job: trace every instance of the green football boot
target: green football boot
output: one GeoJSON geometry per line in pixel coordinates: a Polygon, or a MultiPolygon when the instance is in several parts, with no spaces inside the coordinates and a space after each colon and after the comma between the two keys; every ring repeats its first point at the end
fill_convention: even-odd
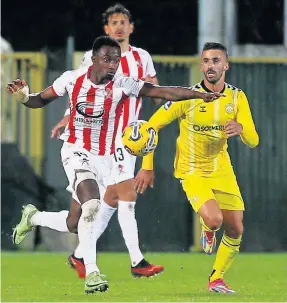
{"type": "Polygon", "coordinates": [[[22,215],[20,223],[16,225],[16,226],[13,230],[12,240],[14,244],[20,244],[26,236],[28,232],[33,230],[34,228],[31,223],[30,220],[31,218],[38,210],[34,205],[30,204],[23,206],[22,213],[22,215]]]}
{"type": "Polygon", "coordinates": [[[85,286],[85,291],[87,294],[96,292],[97,291],[103,292],[107,291],[109,287],[108,282],[105,275],[101,274],[97,272],[92,272],[86,277],[85,286]]]}

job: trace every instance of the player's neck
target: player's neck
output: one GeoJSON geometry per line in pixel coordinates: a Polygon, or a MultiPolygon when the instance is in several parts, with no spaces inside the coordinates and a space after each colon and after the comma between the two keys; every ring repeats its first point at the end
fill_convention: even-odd
{"type": "Polygon", "coordinates": [[[91,69],[89,74],[88,77],[92,83],[95,83],[93,84],[97,85],[104,84],[100,82],[102,81],[100,80],[102,80],[99,75],[98,73],[92,71],[94,70],[91,69]]]}
{"type": "Polygon", "coordinates": [[[121,52],[122,53],[127,52],[129,49],[129,40],[123,40],[125,41],[120,42],[121,52]]]}
{"type": "Polygon", "coordinates": [[[203,82],[206,88],[210,91],[215,92],[219,92],[223,91],[225,87],[225,83],[224,78],[221,78],[218,82],[214,84],[209,82],[205,79],[204,78],[203,82]]]}

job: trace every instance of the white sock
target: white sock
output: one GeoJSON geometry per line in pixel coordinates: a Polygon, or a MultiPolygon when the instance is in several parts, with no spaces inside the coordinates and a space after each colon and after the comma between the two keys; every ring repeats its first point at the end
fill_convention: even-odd
{"type": "Polygon", "coordinates": [[[102,201],[101,206],[101,208],[98,215],[96,225],[96,239],[98,240],[99,238],[103,233],[106,229],[109,222],[112,216],[116,210],[118,208],[114,208],[108,205],[106,202],[102,201]]]}
{"type": "Polygon", "coordinates": [[[79,240],[82,250],[86,271],[86,276],[93,272],[99,272],[99,269],[96,263],[96,245],[95,224],[97,220],[100,207],[100,200],[96,199],[92,199],[82,204],[82,213],[78,225],[78,232],[79,240]]]}
{"type": "Polygon", "coordinates": [[[132,266],[136,266],[144,257],[140,250],[139,245],[138,233],[137,222],[135,216],[135,202],[119,201],[118,206],[118,219],[122,232],[126,245],[128,249],[131,261],[132,266]]]}
{"type": "Polygon", "coordinates": [[[75,257],[80,259],[83,258],[83,254],[81,245],[79,244],[81,243],[79,243],[74,252],[74,255],[75,257]]]}
{"type": "Polygon", "coordinates": [[[32,216],[30,221],[33,226],[38,226],[47,227],[60,232],[69,232],[66,221],[69,211],[65,210],[58,212],[42,212],[38,211],[32,216]]]}
{"type": "MultiPolygon", "coordinates": [[[[116,209],[110,206],[103,201],[102,200],[101,205],[101,206],[96,219],[95,226],[95,236],[96,242],[105,230],[110,220],[116,209]]],[[[83,249],[81,244],[80,242],[75,250],[74,255],[76,258],[83,258],[83,249]]]]}

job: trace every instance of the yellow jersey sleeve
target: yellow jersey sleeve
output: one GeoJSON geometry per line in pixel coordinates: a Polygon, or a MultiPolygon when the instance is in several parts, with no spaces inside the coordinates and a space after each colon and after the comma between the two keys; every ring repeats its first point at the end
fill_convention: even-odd
{"type": "MultiPolygon", "coordinates": [[[[187,99],[186,101],[174,102],[169,101],[167,102],[157,110],[153,116],[149,119],[149,121],[153,127],[157,132],[162,128],[169,124],[176,119],[177,119],[183,115],[188,107],[189,107],[189,103],[187,99]]],[[[154,151],[146,156],[143,157],[142,166],[141,168],[147,170],[153,170],[154,166],[153,164],[154,156],[154,151]]]]}
{"type": "Polygon", "coordinates": [[[242,142],[252,148],[256,147],[259,143],[259,137],[255,127],[250,109],[247,98],[244,92],[240,91],[238,100],[236,121],[242,125],[243,126],[243,130],[241,134],[240,135],[242,142]]]}

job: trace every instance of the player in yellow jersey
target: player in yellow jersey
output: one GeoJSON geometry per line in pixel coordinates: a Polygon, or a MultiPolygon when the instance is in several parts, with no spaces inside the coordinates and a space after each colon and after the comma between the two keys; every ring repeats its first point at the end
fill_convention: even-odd
{"type": "MultiPolygon", "coordinates": [[[[259,138],[254,125],[247,98],[243,91],[225,82],[225,74],[229,67],[227,51],[223,44],[208,42],[203,46],[201,68],[204,78],[195,88],[201,91],[225,93],[225,97],[221,97],[217,100],[207,103],[199,99],[176,103],[168,102],[159,109],[149,121],[157,131],[177,118],[180,126],[180,134],[176,143],[176,152],[174,164],[175,177],[179,179],[186,194],[194,210],[199,214],[202,226],[201,243],[205,252],[210,255],[216,248],[216,231],[224,224],[224,233],[218,249],[212,272],[209,278],[208,289],[216,292],[231,293],[235,292],[227,286],[223,279],[224,274],[230,266],[239,251],[243,230],[243,218],[244,204],[229,157],[227,150],[227,144],[228,138],[239,135],[242,141],[252,148],[258,145],[259,138]]],[[[153,184],[153,153],[143,158],[142,168],[135,179],[135,186],[138,192],[143,193],[147,186],[153,184]]]]}

